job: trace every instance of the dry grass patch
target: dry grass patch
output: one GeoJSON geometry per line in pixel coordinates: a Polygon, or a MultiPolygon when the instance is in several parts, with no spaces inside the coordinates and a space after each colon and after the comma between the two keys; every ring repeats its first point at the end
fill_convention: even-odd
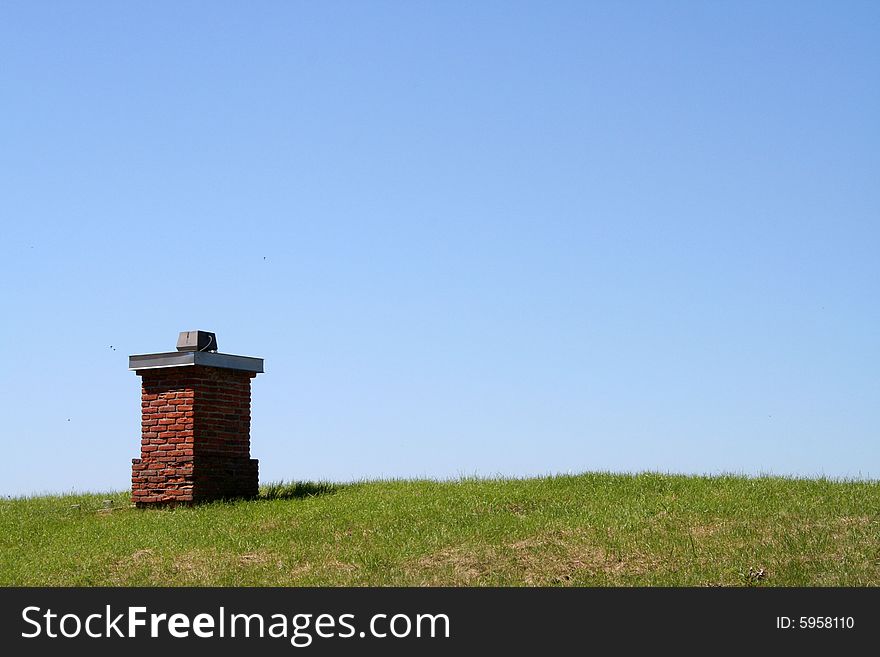
{"type": "Polygon", "coordinates": [[[451,586],[475,584],[490,574],[498,559],[494,550],[460,546],[443,548],[433,553],[421,557],[414,562],[404,566],[404,571],[422,585],[433,586],[451,586]]]}
{"type": "Polygon", "coordinates": [[[541,533],[516,542],[509,546],[513,551],[515,560],[525,583],[531,586],[568,585],[598,579],[615,581],[624,577],[642,575],[660,565],[656,556],[633,550],[612,552],[592,540],[586,532],[570,530],[559,530],[551,532],[541,533]]]}

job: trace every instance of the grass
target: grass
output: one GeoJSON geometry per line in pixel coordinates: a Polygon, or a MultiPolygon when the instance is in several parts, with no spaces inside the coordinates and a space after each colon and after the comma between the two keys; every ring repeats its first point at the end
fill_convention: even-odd
{"type": "Polygon", "coordinates": [[[880,483],[774,478],[586,474],[521,480],[382,481],[347,484],[311,483],[273,484],[262,488],[260,499],[163,510],[131,509],[128,493],[23,498],[0,501],[0,586],[145,586],[166,585],[223,586],[387,585],[546,586],[880,586],[880,483]],[[112,500],[112,509],[105,509],[103,500],[112,500]]]}

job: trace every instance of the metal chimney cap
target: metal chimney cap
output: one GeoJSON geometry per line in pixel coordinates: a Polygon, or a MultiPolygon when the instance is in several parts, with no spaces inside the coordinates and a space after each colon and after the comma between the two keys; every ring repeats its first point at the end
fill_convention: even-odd
{"type": "Polygon", "coordinates": [[[187,351],[189,352],[173,352],[133,355],[129,356],[129,370],[136,371],[187,366],[199,366],[237,370],[258,373],[264,373],[264,360],[260,358],[212,352],[187,351]]]}
{"type": "Polygon", "coordinates": [[[199,366],[246,371],[256,373],[264,373],[264,362],[262,358],[218,353],[215,333],[203,331],[184,331],[179,334],[176,352],[169,352],[133,355],[129,356],[129,370],[136,371],[186,366],[199,366]]]}
{"type": "Polygon", "coordinates": [[[176,347],[179,352],[203,352],[205,351],[216,352],[218,349],[216,337],[214,333],[200,330],[180,332],[176,347]]]}

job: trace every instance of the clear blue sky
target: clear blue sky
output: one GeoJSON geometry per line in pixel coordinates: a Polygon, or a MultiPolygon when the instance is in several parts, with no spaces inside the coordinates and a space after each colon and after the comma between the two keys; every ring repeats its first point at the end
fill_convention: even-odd
{"type": "Polygon", "coordinates": [[[263,480],[518,475],[598,470],[880,477],[880,4],[873,2],[229,2],[26,2],[0,6],[0,418],[0,494],[127,488],[139,444],[139,379],[126,369],[128,354],[172,350],[179,330],[215,330],[222,351],[265,357],[267,373],[254,380],[252,446],[263,480]]]}

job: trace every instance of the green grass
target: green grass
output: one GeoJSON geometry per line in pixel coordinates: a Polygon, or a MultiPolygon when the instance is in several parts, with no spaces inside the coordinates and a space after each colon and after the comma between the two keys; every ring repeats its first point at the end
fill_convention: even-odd
{"type": "Polygon", "coordinates": [[[382,481],[347,484],[305,483],[265,485],[260,499],[165,510],[131,509],[128,493],[25,498],[0,501],[0,585],[246,585],[446,585],[801,586],[880,586],[880,483],[773,478],[588,474],[522,480],[382,481]],[[113,510],[102,509],[104,499],[113,499],[113,510]]]}

